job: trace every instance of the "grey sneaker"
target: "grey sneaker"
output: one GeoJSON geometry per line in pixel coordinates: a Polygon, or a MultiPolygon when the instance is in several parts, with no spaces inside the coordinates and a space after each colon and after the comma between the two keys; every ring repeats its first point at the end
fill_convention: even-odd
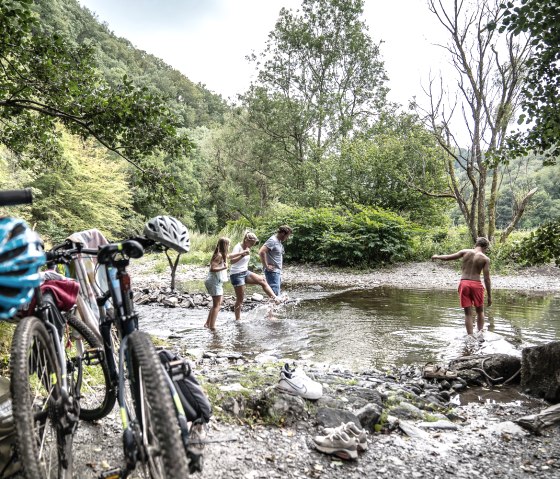
{"type": "Polygon", "coordinates": [[[474,334],[475,339],[480,343],[485,342],[485,340],[483,334],[484,330],[480,330],[475,333],[474,334]]]}
{"type": "Polygon", "coordinates": [[[207,436],[206,427],[204,424],[198,423],[191,426],[189,433],[189,443],[187,447],[187,455],[189,462],[189,470],[191,474],[198,471],[202,471],[203,463],[203,455],[206,437],[207,436]]]}
{"type": "Polygon", "coordinates": [[[358,441],[354,438],[349,437],[345,432],[334,430],[325,436],[315,436],[313,439],[316,449],[325,453],[334,455],[340,458],[348,460],[351,459],[357,459],[358,457],[357,445],[358,441]]]}
{"type": "Polygon", "coordinates": [[[366,430],[360,428],[353,422],[349,422],[342,424],[336,428],[326,428],[322,431],[327,435],[334,432],[341,431],[347,434],[351,438],[356,439],[357,445],[357,451],[362,452],[368,449],[366,430]]]}

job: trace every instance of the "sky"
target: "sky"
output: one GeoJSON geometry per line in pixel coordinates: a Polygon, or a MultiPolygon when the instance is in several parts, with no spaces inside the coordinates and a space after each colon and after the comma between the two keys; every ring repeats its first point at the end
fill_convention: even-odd
{"type": "MultiPolygon", "coordinates": [[[[77,0],[96,14],[100,22],[106,22],[115,35],[126,38],[136,47],[160,58],[196,83],[201,83],[210,90],[232,100],[245,91],[254,77],[254,66],[247,61],[245,56],[263,51],[269,33],[273,30],[281,7],[296,9],[301,5],[301,0],[77,0]]],[[[446,67],[443,48],[434,45],[446,42],[445,33],[432,14],[428,11],[425,0],[365,0],[364,19],[369,28],[369,34],[375,43],[382,41],[380,49],[389,79],[389,99],[405,106],[414,95],[420,101],[426,96],[421,92],[430,77],[446,67]]]]}

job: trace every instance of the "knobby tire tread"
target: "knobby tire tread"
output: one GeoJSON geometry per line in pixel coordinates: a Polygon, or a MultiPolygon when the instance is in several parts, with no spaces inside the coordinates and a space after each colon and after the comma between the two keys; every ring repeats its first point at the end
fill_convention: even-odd
{"type": "MultiPolygon", "coordinates": [[[[88,421],[93,421],[101,419],[109,414],[113,410],[116,400],[116,393],[111,383],[109,368],[106,360],[102,360],[99,365],[102,369],[104,385],[101,394],[103,394],[103,399],[99,407],[88,409],[83,401],[84,395],[89,392],[84,391],[84,385],[82,380],[82,385],[81,394],[82,400],[80,404],[80,419],[88,421]]],[[[74,316],[68,317],[68,325],[75,329],[87,344],[88,348],[100,348],[103,352],[103,345],[97,336],[86,323],[74,316]]]]}
{"type": "Polygon", "coordinates": [[[161,447],[162,458],[166,479],[185,479],[188,475],[188,466],[184,447],[182,443],[174,406],[170,392],[164,377],[164,372],[160,361],[152,342],[146,334],[140,331],[135,331],[128,336],[128,346],[134,370],[132,373],[135,378],[138,374],[138,367],[141,368],[148,401],[151,406],[151,414],[155,435],[161,447]]]}
{"type": "MultiPolygon", "coordinates": [[[[24,477],[28,479],[55,479],[43,475],[37,448],[37,438],[35,434],[33,407],[29,391],[30,368],[29,363],[29,351],[32,346],[34,337],[38,337],[42,346],[48,364],[48,370],[56,375],[56,383],[54,387],[57,397],[60,397],[60,370],[54,349],[52,345],[52,338],[40,319],[30,316],[21,320],[16,329],[12,340],[11,355],[10,359],[11,393],[13,398],[18,398],[12,403],[14,422],[16,429],[16,446],[18,457],[22,464],[24,477]]],[[[55,459],[58,463],[57,479],[70,479],[72,475],[72,435],[67,437],[66,450],[68,460],[68,467],[64,469],[60,463],[60,452],[55,459]]],[[[50,414],[46,422],[53,422],[50,414]]]]}

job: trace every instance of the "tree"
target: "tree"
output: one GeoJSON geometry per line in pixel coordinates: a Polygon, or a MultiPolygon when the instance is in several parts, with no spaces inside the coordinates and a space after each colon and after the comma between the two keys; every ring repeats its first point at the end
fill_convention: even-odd
{"type": "Polygon", "coordinates": [[[93,145],[93,140],[85,143],[65,133],[62,139],[64,154],[60,164],[39,173],[35,179],[27,184],[34,189],[34,201],[31,209],[32,221],[40,231],[54,242],[59,242],[74,232],[96,227],[106,236],[112,238],[122,238],[127,232],[127,220],[132,216],[131,205],[131,192],[126,181],[126,164],[121,160],[110,160],[106,151],[93,145]]]}
{"type": "Polygon", "coordinates": [[[503,18],[498,22],[491,23],[489,28],[495,28],[498,24],[500,32],[509,32],[517,37],[528,33],[535,53],[527,60],[528,72],[522,91],[523,96],[521,105],[525,113],[519,120],[531,126],[526,132],[518,132],[510,137],[507,144],[508,150],[521,154],[532,149],[545,155],[545,163],[551,164],[556,162],[558,142],[560,137],[560,111],[558,107],[560,101],[560,2],[556,0],[516,0],[502,4],[503,18]]]}
{"type": "Polygon", "coordinates": [[[265,50],[260,58],[252,56],[259,69],[257,80],[241,99],[248,112],[249,125],[267,137],[269,161],[276,163],[290,187],[290,193],[305,193],[309,196],[293,198],[307,204],[316,205],[323,201],[320,173],[325,156],[339,153],[342,141],[370,126],[385,103],[386,89],[384,85],[386,78],[378,48],[369,37],[365,23],[360,17],[363,10],[363,0],[302,0],[301,13],[282,9],[274,31],[270,33],[265,50]]]}
{"type": "MultiPolygon", "coordinates": [[[[35,164],[42,168],[47,164],[56,162],[63,156],[60,144],[61,127],[83,139],[94,138],[107,148],[137,167],[142,173],[145,180],[162,179],[168,173],[143,167],[141,160],[159,149],[174,157],[187,154],[190,147],[187,137],[178,133],[178,121],[161,97],[143,88],[136,88],[126,76],[119,85],[111,86],[96,71],[93,48],[86,45],[76,46],[61,35],[46,33],[31,10],[32,0],[3,0],[0,4],[0,132],[0,143],[22,158],[26,166],[35,164]]],[[[168,188],[173,183],[168,179],[168,188]]]]}
{"type": "Polygon", "coordinates": [[[440,168],[444,151],[437,143],[429,130],[422,125],[416,115],[402,113],[398,115],[387,114],[383,116],[371,130],[348,141],[343,145],[340,157],[333,157],[330,164],[327,160],[323,181],[333,198],[333,204],[350,207],[354,204],[371,205],[395,212],[420,224],[434,226],[446,222],[445,208],[449,208],[450,199],[446,201],[426,195],[415,187],[415,180],[422,183],[424,190],[445,188],[446,182],[445,174],[440,168]]]}
{"type": "MultiPolygon", "coordinates": [[[[528,42],[511,34],[499,35],[496,29],[488,29],[487,25],[499,22],[501,11],[498,0],[482,0],[475,2],[464,2],[456,0],[445,6],[442,1],[428,0],[428,7],[448,33],[450,40],[444,48],[450,56],[452,66],[457,74],[456,99],[449,108],[443,99],[454,95],[443,85],[452,83],[441,79],[439,85],[431,78],[427,91],[429,102],[428,108],[420,109],[437,140],[447,153],[444,165],[448,178],[448,189],[431,194],[454,198],[473,237],[488,236],[491,240],[496,234],[496,208],[501,172],[496,153],[503,147],[508,127],[514,119],[519,105],[521,89],[526,72],[526,61],[531,54],[528,42]],[[460,142],[458,131],[465,124],[467,128],[469,144],[466,148],[460,142]],[[456,117],[458,112],[462,115],[460,121],[456,117]]],[[[505,239],[517,224],[536,189],[530,189],[520,197],[501,239],[505,239]]]]}

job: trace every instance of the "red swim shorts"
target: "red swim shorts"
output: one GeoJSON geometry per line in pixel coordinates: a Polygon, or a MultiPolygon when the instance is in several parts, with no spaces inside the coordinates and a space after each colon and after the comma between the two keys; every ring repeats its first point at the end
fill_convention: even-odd
{"type": "Polygon", "coordinates": [[[460,305],[464,308],[472,306],[479,307],[483,306],[484,302],[484,287],[480,281],[462,279],[459,284],[458,291],[460,298],[460,305]]]}

